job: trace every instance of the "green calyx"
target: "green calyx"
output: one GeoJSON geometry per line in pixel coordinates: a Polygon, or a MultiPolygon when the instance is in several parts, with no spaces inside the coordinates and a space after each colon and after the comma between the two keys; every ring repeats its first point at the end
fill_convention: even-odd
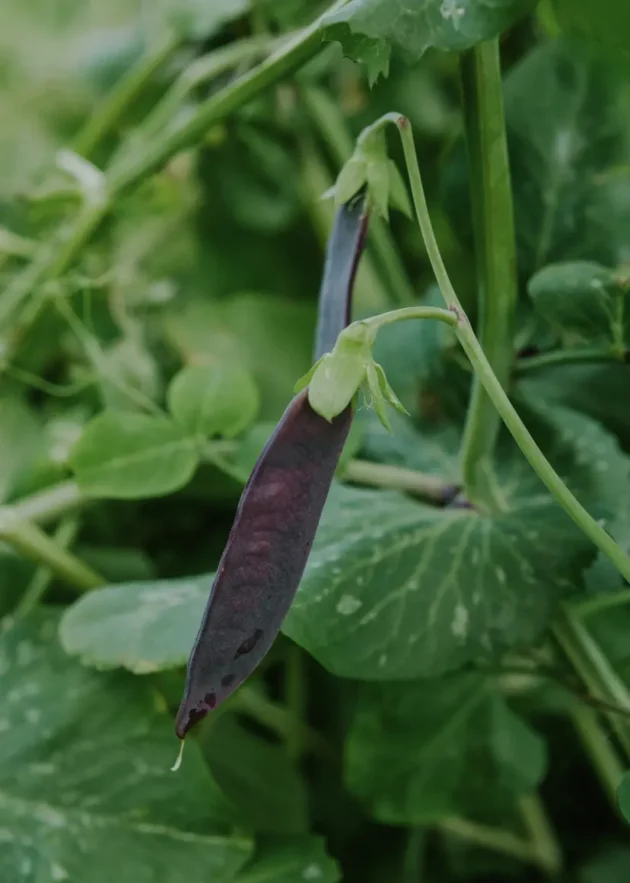
{"type": "Polygon", "coordinates": [[[354,153],[342,168],[331,192],[337,206],[346,203],[366,186],[369,206],[381,216],[388,219],[390,205],[412,218],[412,209],[407,190],[400,172],[388,155],[384,122],[380,120],[364,129],[357,141],[354,153]]]}
{"type": "Polygon", "coordinates": [[[308,398],[312,409],[329,421],[343,412],[353,400],[365,383],[365,395],[369,405],[373,407],[385,427],[390,431],[390,425],[387,415],[388,404],[400,411],[407,413],[389,384],[381,366],[373,360],[372,349],[376,334],[376,326],[368,322],[356,322],[349,326],[339,337],[333,351],[324,355],[296,385],[296,392],[308,387],[308,398]]]}

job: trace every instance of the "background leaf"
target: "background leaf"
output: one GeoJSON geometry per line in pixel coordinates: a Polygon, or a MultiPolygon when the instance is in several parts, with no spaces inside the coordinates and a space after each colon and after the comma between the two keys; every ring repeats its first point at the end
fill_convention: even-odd
{"type": "Polygon", "coordinates": [[[626,59],[630,59],[630,9],[623,0],[554,0],[554,6],[559,20],[563,28],[602,45],[606,49],[621,53],[626,59]]]}
{"type": "Polygon", "coordinates": [[[3,395],[0,400],[0,503],[6,502],[41,446],[41,426],[36,416],[21,399],[16,396],[3,395]]]}
{"type": "MultiPolygon", "coordinates": [[[[531,469],[507,441],[500,463],[504,511],[490,515],[467,510],[439,510],[416,503],[395,494],[341,488],[330,497],[306,572],[283,631],[337,675],[361,679],[383,680],[433,676],[481,658],[490,658],[508,648],[532,644],[548,624],[557,599],[580,589],[580,570],[595,552],[550,498],[531,469]]],[[[616,509],[628,478],[628,463],[608,436],[594,423],[564,411],[553,422],[530,415],[528,422],[558,470],[591,509],[609,518],[616,509]]]]}
{"type": "Polygon", "coordinates": [[[130,413],[109,411],[98,415],[89,422],[72,452],[70,462],[82,491],[91,496],[124,499],[135,499],[165,495],[178,489],[189,481],[198,463],[198,455],[193,437],[166,418],[130,413]]]}
{"type": "Polygon", "coordinates": [[[544,741],[510,710],[492,682],[482,675],[464,674],[412,684],[362,687],[349,736],[346,757],[346,776],[349,786],[366,804],[377,819],[388,824],[425,825],[453,816],[478,813],[480,806],[498,813],[512,806],[516,798],[535,789],[544,775],[546,764],[544,741]]]}
{"type": "Polygon", "coordinates": [[[223,714],[210,728],[204,742],[204,751],[215,779],[224,793],[239,811],[243,823],[257,832],[284,834],[299,834],[308,832],[308,797],[304,782],[296,769],[292,766],[284,747],[270,743],[251,733],[232,714],[223,714]]]}
{"type": "Polygon", "coordinates": [[[186,663],[212,583],[213,574],[209,574],[190,579],[168,580],[122,584],[87,594],[66,611],[61,621],[60,640],[67,653],[78,656],[86,664],[99,668],[122,667],[139,674],[182,666],[186,663]]]}
{"type": "Polygon", "coordinates": [[[326,16],[323,21],[324,36],[328,39],[341,41],[346,54],[355,60],[367,63],[369,78],[374,81],[379,74],[388,72],[392,46],[404,50],[415,62],[430,48],[461,51],[499,34],[532,8],[532,0],[499,0],[490,4],[477,0],[416,0],[412,4],[397,0],[351,0],[339,10],[326,16]]]}
{"type": "Polygon", "coordinates": [[[261,419],[277,419],[292,396],[293,385],[310,367],[312,337],[314,329],[315,313],[311,306],[264,294],[237,294],[224,301],[194,303],[182,313],[170,315],[166,321],[165,333],[181,354],[185,362],[216,364],[221,361],[237,362],[248,367],[255,378],[261,394],[261,419]]]}
{"type": "Polygon", "coordinates": [[[338,883],[341,879],[340,870],[334,861],[327,855],[322,838],[312,837],[294,837],[275,841],[269,838],[258,848],[254,861],[237,877],[237,883],[289,883],[315,881],[319,883],[338,883]]]}
{"type": "Polygon", "coordinates": [[[606,343],[610,345],[623,340],[624,332],[625,293],[612,271],[598,264],[587,262],[574,262],[550,265],[537,272],[529,281],[528,290],[536,312],[551,324],[560,337],[571,343],[578,341],[606,343]]]}
{"type": "Polygon", "coordinates": [[[620,262],[624,246],[619,234],[619,211],[624,203],[619,197],[625,184],[623,178],[607,177],[604,173],[626,162],[628,155],[626,132],[618,112],[619,93],[618,82],[597,60],[559,41],[538,47],[511,71],[505,82],[506,115],[514,194],[520,273],[529,274],[549,263],[576,259],[596,261],[613,267],[620,262]]]}
{"type": "Polygon", "coordinates": [[[202,870],[218,881],[230,881],[251,852],[247,839],[224,835],[232,811],[205,769],[198,749],[192,744],[179,778],[168,773],[176,747],[170,717],[157,707],[155,695],[127,675],[94,675],[67,658],[56,643],[57,616],[47,611],[19,625],[5,625],[0,640],[3,739],[0,746],[0,829],[4,834],[0,862],[4,880],[17,880],[26,872],[44,883],[68,879],[102,883],[110,877],[112,855],[124,850],[125,862],[116,869],[120,880],[135,883],[143,874],[156,883],[183,883],[202,870]]]}
{"type": "Polygon", "coordinates": [[[168,392],[169,409],[177,423],[191,435],[197,435],[233,437],[241,432],[254,421],[259,405],[258,392],[250,372],[234,361],[218,362],[213,365],[191,365],[181,370],[173,380],[168,392]]]}

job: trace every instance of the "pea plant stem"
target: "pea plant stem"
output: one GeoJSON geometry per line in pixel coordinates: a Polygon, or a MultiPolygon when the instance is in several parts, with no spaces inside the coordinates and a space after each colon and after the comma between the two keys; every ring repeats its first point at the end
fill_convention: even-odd
{"type": "Polygon", "coordinates": [[[492,827],[458,817],[441,821],[438,827],[440,831],[499,854],[511,857],[528,864],[541,865],[540,857],[531,843],[526,839],[506,830],[492,827]]]}
{"type": "MultiPolygon", "coordinates": [[[[31,264],[15,277],[0,297],[0,328],[38,286],[45,282],[59,277],[70,267],[109,211],[119,195],[137,186],[166,163],[175,154],[199,141],[209,129],[266,89],[301,66],[319,51],[322,44],[318,19],[261,63],[200,105],[184,124],[173,130],[168,130],[159,138],[155,138],[139,155],[133,154],[128,160],[117,162],[106,172],[103,201],[85,206],[74,219],[63,226],[52,242],[43,244],[31,264]]],[[[336,0],[328,11],[334,11],[342,6],[346,0],[336,0]]],[[[4,356],[8,362],[12,356],[10,345],[4,356]]]]}
{"type": "Polygon", "coordinates": [[[299,645],[291,643],[287,649],[285,668],[286,704],[291,714],[291,724],[286,735],[286,747],[289,758],[296,763],[301,759],[305,747],[303,739],[304,725],[307,715],[308,698],[306,672],[305,667],[306,661],[303,650],[299,645]]]}
{"type": "Polygon", "coordinates": [[[577,500],[548,461],[513,406],[487,358],[460,304],[445,267],[434,232],[429,213],[412,132],[408,120],[399,114],[391,114],[383,119],[396,124],[401,137],[417,218],[431,263],[444,299],[448,307],[455,312],[459,319],[455,332],[476,374],[497,411],[527,460],[554,498],[578,526],[613,563],[626,580],[630,581],[630,559],[611,537],[577,500]]]}
{"type": "Polygon", "coordinates": [[[620,362],[619,354],[611,350],[599,348],[577,348],[562,349],[517,360],[514,367],[515,374],[519,376],[526,375],[544,368],[561,365],[590,364],[620,362]]]}
{"type": "Polygon", "coordinates": [[[19,500],[7,507],[4,507],[3,512],[9,510],[17,521],[30,521],[39,524],[45,524],[55,520],[66,513],[73,511],[85,505],[87,499],[76,482],[67,481],[19,500]]]}
{"type": "MultiPolygon", "coordinates": [[[[54,573],[50,567],[42,566],[37,569],[14,611],[14,618],[20,618],[26,616],[41,602],[54,578],[54,573]]],[[[67,549],[75,540],[79,527],[79,521],[75,515],[67,515],[60,523],[53,536],[54,542],[63,549],[67,549]]]]}
{"type": "Polygon", "coordinates": [[[544,805],[538,794],[528,794],[519,799],[519,810],[524,825],[527,831],[539,865],[545,871],[552,877],[560,874],[564,864],[564,857],[555,832],[552,826],[544,805]]]}
{"type": "MultiPolygon", "coordinates": [[[[163,166],[168,159],[178,152],[189,147],[203,137],[210,127],[221,121],[261,92],[302,66],[321,49],[320,22],[319,18],[261,63],[200,105],[188,121],[176,130],[167,132],[163,138],[150,145],[138,162],[115,170],[110,177],[110,188],[116,194],[140,183],[151,174],[163,166]]],[[[346,0],[337,0],[327,11],[332,12],[343,6],[346,0]]]]}
{"type": "Polygon", "coordinates": [[[162,37],[148,53],[144,54],[116,84],[77,135],[73,143],[73,151],[87,158],[91,157],[103,139],[114,127],[124,113],[140,94],[155,73],[171,59],[182,44],[182,37],[174,32],[170,32],[162,37]]]}
{"type": "Polygon", "coordinates": [[[343,477],[346,481],[367,486],[397,490],[411,494],[431,503],[443,505],[455,496],[457,492],[456,485],[448,483],[441,478],[403,467],[360,460],[351,460],[346,466],[343,472],[343,477]]]}
{"type": "Polygon", "coordinates": [[[608,733],[603,730],[596,713],[581,703],[576,702],[571,713],[573,724],[583,748],[599,778],[605,792],[614,810],[617,811],[617,790],[626,770],[610,740],[608,733]]]}
{"type": "MultiPolygon", "coordinates": [[[[591,694],[603,698],[609,702],[626,710],[630,710],[630,692],[616,672],[586,627],[567,604],[554,626],[553,631],[556,640],[591,694]]],[[[617,713],[609,710],[607,717],[626,755],[630,760],[630,727],[627,720],[617,713]]]]}
{"type": "Polygon", "coordinates": [[[98,574],[69,552],[33,523],[16,518],[9,506],[0,512],[0,538],[19,553],[47,567],[57,575],[78,589],[84,591],[104,585],[106,581],[98,574]]]}
{"type": "MultiPolygon", "coordinates": [[[[304,88],[301,95],[311,118],[321,137],[329,149],[336,164],[340,168],[351,157],[354,147],[353,139],[338,105],[331,99],[325,91],[314,87],[304,88]]],[[[389,228],[382,218],[374,214],[371,219],[369,236],[376,256],[391,289],[395,302],[401,305],[411,304],[417,299],[389,228]]]]}
{"type": "MultiPolygon", "coordinates": [[[[460,66],[475,241],[480,337],[484,352],[496,378],[503,388],[508,388],[512,366],[514,329],[517,289],[514,218],[504,113],[499,44],[497,38],[481,44],[461,55],[460,66]]],[[[492,461],[501,421],[478,375],[474,380],[463,439],[461,456],[464,488],[467,496],[472,502],[491,502],[493,498],[492,461]]]]}
{"type": "Polygon", "coordinates": [[[597,595],[584,597],[571,602],[571,608],[574,614],[583,619],[601,612],[630,604],[630,589],[626,588],[616,592],[608,592],[597,595]]]}
{"type": "Polygon", "coordinates": [[[265,53],[279,41],[271,41],[269,37],[256,36],[240,40],[195,59],[180,75],[142,124],[135,140],[137,149],[143,150],[149,138],[158,136],[162,128],[173,124],[174,118],[194,89],[245,62],[252,61],[265,53]]]}

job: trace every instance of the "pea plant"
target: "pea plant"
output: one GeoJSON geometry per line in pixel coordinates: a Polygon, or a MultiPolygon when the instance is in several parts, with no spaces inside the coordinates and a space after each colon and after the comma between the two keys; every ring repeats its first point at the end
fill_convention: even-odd
{"type": "Polygon", "coordinates": [[[0,46],[3,129],[0,170],[0,878],[8,883],[190,883],[336,883],[401,883],[555,879],[569,883],[626,883],[630,874],[630,410],[628,403],[630,348],[630,14],[621,0],[221,0],[91,3],[8,0],[0,46]]]}

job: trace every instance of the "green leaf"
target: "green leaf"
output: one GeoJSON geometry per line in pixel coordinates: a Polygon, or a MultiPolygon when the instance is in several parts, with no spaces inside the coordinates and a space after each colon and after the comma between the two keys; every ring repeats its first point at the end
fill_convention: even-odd
{"type": "Polygon", "coordinates": [[[341,879],[341,872],[334,860],[326,853],[324,841],[317,837],[284,837],[281,839],[266,839],[258,848],[254,859],[250,865],[238,875],[236,883],[310,883],[338,883],[341,879]]]}
{"type": "Polygon", "coordinates": [[[208,574],[193,578],[132,583],[108,587],[85,595],[64,613],[60,626],[60,639],[66,653],[80,658],[83,663],[98,668],[125,668],[137,674],[144,674],[185,665],[202,616],[214,575],[208,574]]]}
{"type": "Polygon", "coordinates": [[[0,399],[0,504],[6,502],[33,460],[41,444],[41,426],[35,415],[22,400],[15,396],[4,395],[0,399]]]}
{"type": "Polygon", "coordinates": [[[630,774],[626,772],[618,788],[617,796],[619,808],[623,816],[628,823],[630,823],[630,774]]]}
{"type": "Polygon", "coordinates": [[[256,385],[249,371],[234,361],[216,363],[212,365],[191,365],[181,370],[172,381],[167,394],[169,409],[175,420],[188,434],[197,435],[233,437],[238,435],[254,421],[259,407],[259,399],[256,385]]]}
{"type": "Polygon", "coordinates": [[[127,410],[138,411],[141,404],[147,401],[154,402],[160,398],[162,391],[160,371],[155,359],[145,346],[135,336],[122,339],[104,351],[98,365],[99,383],[105,408],[115,410],[127,410]]]}
{"type": "MultiPolygon", "coordinates": [[[[549,496],[513,443],[503,438],[499,478],[506,511],[491,514],[455,509],[436,510],[394,493],[333,487],[297,597],[283,630],[335,674],[365,681],[431,677],[480,659],[492,659],[509,648],[531,646],[551,620],[557,599],[581,587],[581,571],[594,555],[594,548],[549,496]]],[[[65,649],[91,665],[152,672],[185,664],[209,593],[211,575],[196,578],[108,587],[81,597],[64,616],[60,633],[65,649]]],[[[552,416],[528,414],[528,424],[554,465],[596,517],[612,519],[630,482],[629,464],[614,441],[596,423],[558,407],[552,416]]],[[[425,447],[422,435],[411,435],[399,450],[399,465],[418,464],[407,453],[425,447]]],[[[427,445],[427,463],[446,457],[437,438],[427,445]]]]}
{"type": "Polygon", "coordinates": [[[247,827],[257,832],[284,834],[304,834],[308,829],[307,791],[303,780],[289,760],[284,747],[268,742],[245,729],[232,714],[221,715],[209,730],[204,743],[204,752],[214,777],[224,794],[239,811],[239,817],[247,827]]]}
{"type": "Polygon", "coordinates": [[[233,20],[248,13],[250,6],[249,0],[212,0],[211,4],[203,0],[174,0],[167,0],[165,6],[166,20],[184,34],[187,38],[198,40],[206,38],[233,20]]]}
{"type": "Polygon", "coordinates": [[[87,424],[70,457],[70,464],[83,491],[90,496],[121,499],[139,499],[166,495],[184,486],[192,476],[199,460],[194,441],[185,431],[166,418],[112,411],[100,414],[87,424]]]}
{"type": "Polygon", "coordinates": [[[627,846],[611,844],[591,859],[579,872],[577,876],[577,883],[625,883],[630,873],[630,850],[627,846]]]}
{"type": "Polygon", "coordinates": [[[590,260],[614,267],[624,259],[625,240],[620,234],[627,212],[627,181],[613,172],[615,167],[625,165],[628,160],[623,115],[619,108],[619,85],[608,69],[569,44],[557,42],[538,47],[510,72],[505,85],[505,101],[521,272],[529,274],[550,263],[573,260],[590,260]]]}
{"type": "Polygon", "coordinates": [[[165,319],[165,333],[186,363],[214,365],[221,362],[237,362],[247,367],[255,378],[260,393],[261,407],[260,420],[277,419],[291,397],[295,379],[305,374],[311,365],[312,342],[315,324],[315,312],[312,306],[276,296],[256,294],[235,294],[222,301],[194,301],[186,310],[171,314],[165,319]]]}
{"type": "Polygon", "coordinates": [[[416,61],[430,48],[461,51],[497,35],[512,25],[533,7],[531,0],[496,0],[491,4],[476,0],[415,0],[411,3],[400,0],[351,0],[339,10],[324,17],[322,25],[325,39],[340,41],[345,53],[355,60],[367,64],[370,82],[374,82],[380,74],[388,72],[392,48],[401,49],[412,61],[416,61]]]}
{"type": "Polygon", "coordinates": [[[224,836],[232,811],[210,777],[196,745],[190,744],[179,775],[169,774],[176,750],[170,715],[164,713],[154,694],[128,675],[95,675],[68,659],[56,642],[57,615],[42,611],[21,625],[5,625],[0,637],[0,690],[3,697],[0,751],[0,870],[3,880],[33,879],[46,883],[68,879],[91,883],[104,883],[114,876],[122,883],[134,883],[143,878],[160,883],[187,883],[200,874],[216,881],[231,881],[249,856],[251,846],[246,838],[224,836]]]}
{"type": "Polygon", "coordinates": [[[481,675],[471,673],[409,684],[365,685],[361,689],[346,751],[346,777],[349,787],[368,807],[377,820],[387,824],[427,825],[451,816],[479,813],[479,805],[508,808],[518,796],[535,790],[546,770],[546,752],[543,740],[510,710],[493,682],[481,675]]]}
{"type": "Polygon", "coordinates": [[[630,8],[624,0],[554,0],[554,6],[561,26],[568,31],[590,39],[608,49],[612,49],[622,54],[626,59],[630,59],[630,8]]]}
{"type": "MultiPolygon", "coordinates": [[[[307,569],[283,630],[335,675],[363,680],[385,680],[433,676],[462,666],[473,660],[490,659],[510,648],[529,646],[538,639],[550,621],[557,599],[581,586],[580,572],[594,555],[594,548],[550,497],[515,446],[504,437],[499,463],[504,512],[489,513],[455,509],[436,510],[394,494],[347,489],[332,490],[307,569]]],[[[627,458],[621,455],[615,443],[598,425],[581,416],[558,410],[553,416],[528,414],[527,421],[548,457],[577,494],[596,516],[611,518],[630,480],[627,458]]]]}
{"type": "Polygon", "coordinates": [[[596,342],[612,344],[623,340],[624,324],[625,290],[617,283],[617,278],[611,270],[591,262],[581,261],[577,262],[550,265],[537,272],[529,281],[528,291],[537,313],[553,326],[562,339],[571,344],[578,342],[596,342]]]}

